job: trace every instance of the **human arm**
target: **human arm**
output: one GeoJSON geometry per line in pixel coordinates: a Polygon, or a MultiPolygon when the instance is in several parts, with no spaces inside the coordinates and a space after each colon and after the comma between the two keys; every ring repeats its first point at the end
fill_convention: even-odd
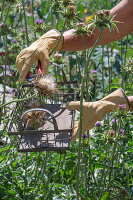
{"type": "MultiPolygon", "coordinates": [[[[108,29],[104,29],[103,33],[99,42],[99,45],[104,45],[112,42],[118,40],[127,35],[133,31],[133,0],[122,0],[122,1],[109,11],[109,13],[111,16],[115,16],[113,20],[118,21],[122,23],[117,23],[117,27],[119,31],[118,33],[116,30],[112,30],[111,33],[110,33],[108,29]]],[[[82,38],[81,36],[73,37],[74,33],[74,30],[72,29],[67,31],[63,33],[64,39],[64,44],[62,49],[60,50],[63,51],[78,51],[83,50],[83,43],[82,38]]],[[[85,42],[86,48],[89,48],[93,46],[99,34],[100,33],[98,28],[97,28],[91,36],[84,35],[85,42]]]]}

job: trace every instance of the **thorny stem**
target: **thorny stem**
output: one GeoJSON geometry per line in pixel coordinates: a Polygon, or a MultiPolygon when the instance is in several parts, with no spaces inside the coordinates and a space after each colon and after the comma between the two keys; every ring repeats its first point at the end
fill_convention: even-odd
{"type": "Polygon", "coordinates": [[[17,102],[15,103],[26,101],[29,99],[31,99],[37,96],[35,95],[21,99],[15,99],[11,101],[4,104],[0,105],[0,109],[7,106],[8,105],[12,103],[17,102]]]}
{"type": "Polygon", "coordinates": [[[10,10],[11,3],[10,1],[8,8],[5,19],[4,20],[4,24],[5,24],[10,10]]]}
{"type": "Polygon", "coordinates": [[[111,81],[111,68],[110,63],[109,50],[109,46],[107,44],[107,49],[108,57],[107,55],[108,59],[108,63],[109,75],[109,92],[110,94],[111,81]]]}
{"type": "MultiPolygon", "coordinates": [[[[109,180],[111,179],[110,178],[112,170],[114,159],[115,154],[116,152],[116,148],[118,143],[116,142],[118,142],[118,138],[117,138],[114,144],[113,148],[112,155],[108,168],[105,173],[104,178],[104,182],[105,183],[106,176],[108,173],[109,171],[109,176],[108,174],[109,180]]],[[[104,188],[105,184],[104,184],[103,185],[102,190],[100,196],[100,198],[103,193],[104,188]]],[[[109,187],[110,181],[109,181],[107,189],[108,192],[109,187]]]]}
{"type": "MultiPolygon", "coordinates": [[[[34,1],[32,0],[32,15],[33,23],[33,27],[35,25],[34,18],[34,1]]],[[[35,33],[35,40],[36,38],[36,31],[35,33]]]]}
{"type": "Polygon", "coordinates": [[[103,60],[104,54],[104,46],[102,46],[102,83],[103,95],[104,97],[104,64],[103,60]]]}
{"type": "Polygon", "coordinates": [[[79,136],[78,151],[78,162],[77,167],[76,182],[76,186],[77,200],[81,199],[79,197],[79,182],[80,174],[79,176],[80,170],[80,164],[81,150],[81,141],[82,127],[82,107],[83,103],[84,91],[84,79],[86,78],[82,77],[82,86],[81,90],[80,105],[80,117],[79,132],[79,136]]]}
{"type": "Polygon", "coordinates": [[[26,200],[26,195],[27,181],[27,165],[28,161],[27,163],[28,159],[28,153],[26,152],[25,166],[25,171],[24,184],[25,182],[24,189],[24,195],[23,199],[26,200]]]}
{"type": "Polygon", "coordinates": [[[28,32],[27,23],[25,10],[24,1],[25,0],[22,0],[23,11],[24,13],[25,26],[26,34],[27,44],[29,47],[29,43],[28,32]]]}
{"type": "Polygon", "coordinates": [[[3,105],[5,103],[5,99],[6,85],[6,73],[7,59],[7,34],[5,37],[5,65],[4,78],[4,88],[3,101],[3,105]]]}
{"type": "Polygon", "coordinates": [[[124,80],[123,67],[123,56],[122,58],[123,54],[122,42],[122,38],[121,41],[121,66],[122,66],[121,70],[122,78],[122,82],[121,86],[123,89],[123,87],[124,82],[123,84],[124,80]]]}
{"type": "Polygon", "coordinates": [[[58,45],[63,35],[63,34],[67,20],[65,18],[65,20],[61,33],[59,38],[55,46],[50,53],[50,56],[52,54],[58,45]]]}
{"type": "Polygon", "coordinates": [[[2,22],[3,14],[4,6],[4,2],[5,0],[2,1],[1,14],[1,20],[2,22]]]}
{"type": "Polygon", "coordinates": [[[101,28],[100,29],[100,33],[93,47],[92,48],[88,58],[87,66],[89,66],[90,59],[92,55],[92,54],[96,47],[102,35],[103,31],[103,27],[101,28]]]}
{"type": "MultiPolygon", "coordinates": [[[[79,176],[80,170],[80,165],[81,149],[81,142],[82,126],[82,109],[83,103],[84,91],[84,87],[85,79],[88,73],[88,68],[89,64],[92,54],[96,47],[102,35],[103,31],[103,26],[100,30],[100,33],[93,47],[92,48],[88,58],[88,62],[86,62],[86,52],[85,48],[84,37],[82,36],[84,48],[85,60],[85,68],[84,75],[82,79],[81,97],[80,98],[80,117],[79,132],[79,136],[78,151],[78,160],[77,171],[76,182],[76,186],[77,200],[79,200],[79,182],[80,174],[79,176]]],[[[88,91],[88,88],[87,89],[88,91]]]]}

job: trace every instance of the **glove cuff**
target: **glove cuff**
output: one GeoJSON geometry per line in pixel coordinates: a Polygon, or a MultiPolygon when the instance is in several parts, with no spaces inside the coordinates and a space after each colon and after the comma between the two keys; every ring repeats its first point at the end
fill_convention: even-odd
{"type": "Polygon", "coordinates": [[[127,102],[127,103],[130,111],[131,105],[127,96],[122,88],[120,88],[127,102]]]}
{"type": "MultiPolygon", "coordinates": [[[[58,40],[60,40],[58,44],[57,43],[57,47],[53,50],[56,51],[61,51],[62,47],[63,49],[64,43],[64,38],[63,33],[61,36],[61,32],[57,31],[59,30],[53,29],[51,29],[59,34],[59,36],[58,40]]],[[[57,40],[57,42],[58,42],[58,41],[57,40]]]]}

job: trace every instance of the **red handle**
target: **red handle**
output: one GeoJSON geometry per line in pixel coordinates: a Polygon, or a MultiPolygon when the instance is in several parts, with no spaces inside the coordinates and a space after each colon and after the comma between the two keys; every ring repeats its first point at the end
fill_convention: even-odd
{"type": "Polygon", "coordinates": [[[38,74],[42,74],[41,66],[41,62],[38,60],[37,70],[38,74]]]}
{"type": "MultiPolygon", "coordinates": [[[[38,74],[42,74],[41,65],[41,63],[38,59],[37,72],[38,74]]],[[[26,77],[27,78],[31,78],[29,77],[33,74],[30,72],[29,71],[26,77]]]]}

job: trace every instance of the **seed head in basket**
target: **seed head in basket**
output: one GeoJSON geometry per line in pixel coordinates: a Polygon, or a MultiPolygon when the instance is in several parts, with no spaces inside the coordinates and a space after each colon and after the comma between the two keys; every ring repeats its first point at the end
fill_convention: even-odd
{"type": "Polygon", "coordinates": [[[51,96],[55,94],[57,91],[58,93],[57,85],[54,80],[51,76],[39,76],[41,77],[37,77],[36,81],[35,79],[35,84],[38,91],[41,95],[46,96],[51,96]]]}
{"type": "Polygon", "coordinates": [[[35,129],[42,126],[44,123],[44,118],[46,114],[45,112],[41,111],[32,111],[28,113],[24,116],[24,120],[23,120],[26,124],[26,129],[30,128],[29,127],[33,129],[35,129]]]}
{"type": "MultiPolygon", "coordinates": [[[[29,127],[33,129],[35,129],[43,125],[44,121],[44,118],[46,114],[44,111],[32,111],[28,112],[28,113],[24,115],[23,121],[26,125],[26,129],[30,128],[29,127]]],[[[38,100],[34,99],[29,101],[28,101],[26,105],[25,104],[25,109],[41,108],[42,106],[40,102],[38,100]]]]}
{"type": "Polygon", "coordinates": [[[42,106],[42,105],[38,100],[34,99],[32,100],[30,100],[24,105],[25,109],[39,108],[43,107],[42,106]]]}

